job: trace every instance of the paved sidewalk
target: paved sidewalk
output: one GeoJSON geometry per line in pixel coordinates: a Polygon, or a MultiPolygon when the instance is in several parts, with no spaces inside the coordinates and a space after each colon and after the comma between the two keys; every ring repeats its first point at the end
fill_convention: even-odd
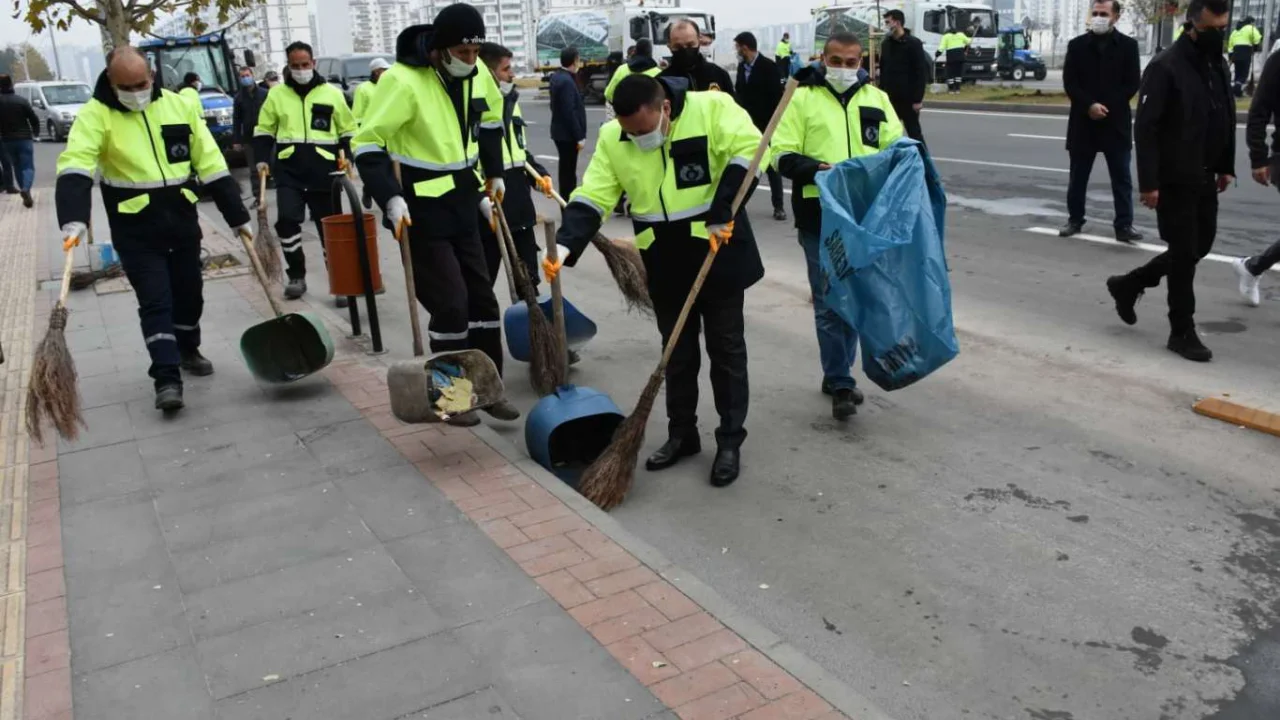
{"type": "MultiPolygon", "coordinates": [[[[205,283],[204,349],[218,372],[186,381],[187,409],[172,419],[155,412],[132,294],[74,293],[67,339],[76,359],[88,430],[75,442],[15,456],[31,466],[27,581],[25,709],[7,719],[184,718],[265,719],[521,718],[528,720],[683,718],[845,718],[774,659],[787,666],[848,712],[860,699],[642,544],[630,542],[608,518],[515,452],[491,431],[402,425],[390,415],[383,365],[372,362],[333,325],[340,356],[322,375],[282,388],[263,388],[248,375],[237,349],[240,332],[269,313],[260,289],[244,276],[205,283]]],[[[36,296],[33,335],[43,333],[57,288],[44,287],[36,296]]],[[[15,397],[12,374],[6,386],[4,426],[11,429],[15,397]]],[[[52,213],[46,208],[40,233],[25,227],[23,239],[51,237],[52,213]]],[[[14,243],[15,226],[0,219],[0,246],[14,243]]],[[[5,266],[6,278],[35,268],[5,266]]],[[[869,705],[857,718],[883,718],[869,705]]],[[[392,286],[384,305],[401,304],[392,286]]],[[[7,664],[0,685],[9,688],[7,664]]]]}

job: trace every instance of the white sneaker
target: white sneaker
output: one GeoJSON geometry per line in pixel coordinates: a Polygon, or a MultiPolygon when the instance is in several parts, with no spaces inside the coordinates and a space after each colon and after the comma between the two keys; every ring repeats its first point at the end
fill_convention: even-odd
{"type": "Polygon", "coordinates": [[[1239,258],[1231,262],[1239,278],[1239,291],[1247,303],[1254,307],[1258,307],[1261,301],[1260,294],[1260,279],[1249,271],[1246,265],[1247,258],[1239,258]]]}

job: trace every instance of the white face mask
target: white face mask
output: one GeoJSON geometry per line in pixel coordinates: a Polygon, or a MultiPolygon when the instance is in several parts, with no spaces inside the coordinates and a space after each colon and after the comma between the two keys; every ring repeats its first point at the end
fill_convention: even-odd
{"type": "Polygon", "coordinates": [[[829,85],[839,93],[843,93],[857,82],[858,78],[858,68],[838,68],[828,67],[826,70],[826,78],[829,85]]]}
{"type": "Polygon", "coordinates": [[[1103,17],[1091,17],[1089,27],[1090,32],[1100,35],[1109,32],[1111,29],[1110,19],[1103,17]]]}
{"type": "Polygon", "coordinates": [[[660,148],[664,145],[666,139],[661,120],[656,128],[653,130],[642,135],[629,135],[636,147],[643,152],[651,152],[660,148]]]}
{"type": "Polygon", "coordinates": [[[198,81],[193,84],[194,89],[198,91],[202,90],[203,84],[203,83],[198,81]]]}
{"type": "Polygon", "coordinates": [[[290,69],[290,74],[294,81],[300,85],[304,86],[310,84],[314,77],[314,69],[299,70],[295,69],[290,69]]]}
{"type": "Polygon", "coordinates": [[[445,51],[446,57],[444,64],[447,71],[453,78],[464,78],[469,76],[475,69],[475,64],[465,62],[455,57],[452,53],[445,51]]]}
{"type": "Polygon", "coordinates": [[[144,90],[134,91],[115,90],[118,99],[126,108],[132,111],[141,112],[150,104],[152,97],[152,89],[149,88],[144,90]]]}
{"type": "Polygon", "coordinates": [[[514,88],[514,82],[507,82],[499,82],[499,86],[500,90],[503,95],[509,95],[514,88]]]}

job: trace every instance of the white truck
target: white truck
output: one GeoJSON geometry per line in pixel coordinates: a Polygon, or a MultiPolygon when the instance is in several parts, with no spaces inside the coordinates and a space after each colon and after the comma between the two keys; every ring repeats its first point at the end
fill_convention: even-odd
{"type": "Polygon", "coordinates": [[[548,73],[558,68],[561,50],[571,47],[578,49],[583,63],[577,79],[587,102],[603,102],[603,91],[626,49],[640,39],[649,39],[654,45],[654,59],[661,64],[671,57],[668,41],[669,27],[674,20],[686,18],[696,23],[703,38],[702,51],[710,60],[715,61],[711,42],[715,36],[715,18],[710,12],[688,7],[663,7],[618,2],[611,4],[551,13],[539,17],[536,34],[537,71],[548,73]]]}
{"type": "Polygon", "coordinates": [[[944,77],[943,67],[944,57],[937,54],[941,38],[950,28],[969,33],[973,39],[967,53],[963,77],[965,81],[992,80],[997,77],[997,61],[998,29],[996,12],[991,6],[980,3],[950,3],[933,0],[862,0],[853,3],[835,4],[811,10],[815,24],[815,55],[820,54],[823,45],[833,32],[853,32],[863,40],[864,46],[869,47],[869,33],[874,28],[878,34],[884,30],[883,14],[896,8],[904,13],[906,27],[921,41],[928,56],[935,59],[936,78],[944,77]]]}

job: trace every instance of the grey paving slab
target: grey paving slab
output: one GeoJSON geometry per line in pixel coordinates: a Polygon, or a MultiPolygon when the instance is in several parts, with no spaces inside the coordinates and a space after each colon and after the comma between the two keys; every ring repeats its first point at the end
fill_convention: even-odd
{"type": "Polygon", "coordinates": [[[258,498],[201,509],[164,519],[161,528],[171,552],[181,554],[199,548],[231,540],[243,541],[266,535],[276,535],[299,524],[313,524],[353,510],[333,483],[321,483],[258,498]]]}
{"type": "Polygon", "coordinates": [[[150,489],[136,443],[125,442],[112,445],[60,455],[58,461],[61,503],[64,508],[81,503],[146,491],[150,489]]]}
{"type": "Polygon", "coordinates": [[[406,644],[334,667],[283,681],[218,701],[215,707],[217,720],[281,720],[286,717],[301,720],[393,720],[420,709],[473,693],[489,684],[478,665],[450,634],[444,633],[406,644]]]}
{"type": "Polygon", "coordinates": [[[337,485],[377,537],[385,542],[463,521],[467,518],[414,467],[407,466],[374,470],[336,480],[337,485]]]}
{"type": "Polygon", "coordinates": [[[102,348],[97,350],[74,352],[73,357],[78,378],[84,379],[117,373],[118,368],[114,352],[109,348],[102,348]]]}
{"type": "Polygon", "coordinates": [[[305,431],[359,419],[362,414],[324,378],[312,378],[284,386],[269,389],[265,394],[269,403],[266,415],[286,419],[295,430],[305,431]]]}
{"type": "Polygon", "coordinates": [[[360,593],[306,613],[245,628],[238,631],[200,641],[197,650],[214,698],[220,699],[266,685],[263,678],[268,676],[295,677],[429,636],[440,629],[441,622],[426,602],[409,588],[399,588],[378,594],[360,593]]]}
{"type": "Polygon", "coordinates": [[[145,397],[127,404],[129,415],[135,437],[140,440],[182,431],[200,429],[264,415],[269,406],[261,391],[250,383],[246,375],[243,383],[222,382],[216,385],[207,378],[184,378],[184,400],[187,406],[179,413],[161,413],[154,408],[154,397],[145,397]]]}
{"type": "MultiPolygon", "coordinates": [[[[82,376],[78,383],[81,396],[82,409],[87,410],[148,397],[154,397],[154,382],[146,375],[145,370],[129,369],[122,369],[114,373],[86,377],[82,376]]],[[[112,358],[119,368],[118,356],[112,350],[112,358]]]]}
{"type": "Polygon", "coordinates": [[[191,646],[184,646],[85,675],[73,677],[72,690],[76,720],[210,720],[213,716],[213,703],[191,646]]]}
{"type": "Polygon", "coordinates": [[[401,720],[520,720],[520,718],[496,689],[489,687],[463,697],[457,698],[436,706],[404,715],[401,720]]]}
{"type": "Polygon", "coordinates": [[[170,562],[150,499],[132,495],[119,498],[112,498],[62,508],[62,538],[69,596],[77,597],[99,591],[120,578],[132,578],[160,582],[170,562]]]}
{"type": "Polygon", "coordinates": [[[128,413],[125,404],[114,404],[84,410],[82,414],[86,426],[81,428],[79,436],[75,441],[67,441],[59,436],[58,441],[59,453],[88,449],[133,440],[132,429],[128,419],[128,413]]]}
{"type": "Polygon", "coordinates": [[[370,546],[378,541],[352,511],[297,524],[278,534],[231,540],[175,555],[173,559],[184,592],[195,592],[215,585],[281,569],[346,550],[370,546]]]}
{"type": "Polygon", "coordinates": [[[284,421],[262,418],[248,418],[243,420],[190,429],[139,441],[139,448],[149,479],[159,491],[173,484],[192,481],[220,473],[236,466],[235,462],[239,455],[237,442],[261,442],[281,437],[286,438],[282,447],[291,446],[295,440],[292,429],[284,421]]]}
{"type": "Polygon", "coordinates": [[[329,480],[324,469],[292,435],[264,440],[238,443],[217,452],[223,462],[219,464],[201,465],[196,473],[168,470],[165,463],[159,463],[161,469],[148,472],[164,474],[164,484],[156,495],[155,502],[161,517],[181,514],[194,510],[227,503],[245,501],[329,480]]]}
{"type": "Polygon", "coordinates": [[[73,354],[106,348],[110,348],[110,338],[104,326],[98,325],[76,330],[68,329],[65,335],[66,344],[73,354]]]}
{"type": "Polygon", "coordinates": [[[407,462],[394,446],[382,437],[374,426],[363,419],[357,419],[299,432],[298,436],[317,459],[336,476],[360,474],[370,470],[398,466],[408,466],[407,462]]]}
{"type": "Polygon", "coordinates": [[[413,586],[381,544],[314,560],[277,571],[219,585],[185,596],[185,603],[192,632],[197,639],[204,639],[272,621],[299,615],[361,595],[378,594],[392,590],[408,590],[413,586]]]}
{"type": "Polygon", "coordinates": [[[485,667],[520,716],[529,719],[591,720],[602,718],[613,720],[640,720],[665,710],[664,706],[553,600],[548,599],[485,622],[472,624],[454,631],[455,636],[485,667]],[[571,681],[572,692],[548,692],[548,688],[563,687],[571,681]]]}
{"type": "Polygon", "coordinates": [[[183,599],[175,577],[171,571],[159,579],[123,580],[103,585],[98,591],[72,599],[68,604],[68,609],[73,673],[82,674],[191,643],[191,636],[184,611],[183,599]]]}
{"type": "Polygon", "coordinates": [[[490,618],[545,599],[546,593],[471,523],[459,523],[387,544],[388,551],[432,606],[451,627],[490,618]]]}

